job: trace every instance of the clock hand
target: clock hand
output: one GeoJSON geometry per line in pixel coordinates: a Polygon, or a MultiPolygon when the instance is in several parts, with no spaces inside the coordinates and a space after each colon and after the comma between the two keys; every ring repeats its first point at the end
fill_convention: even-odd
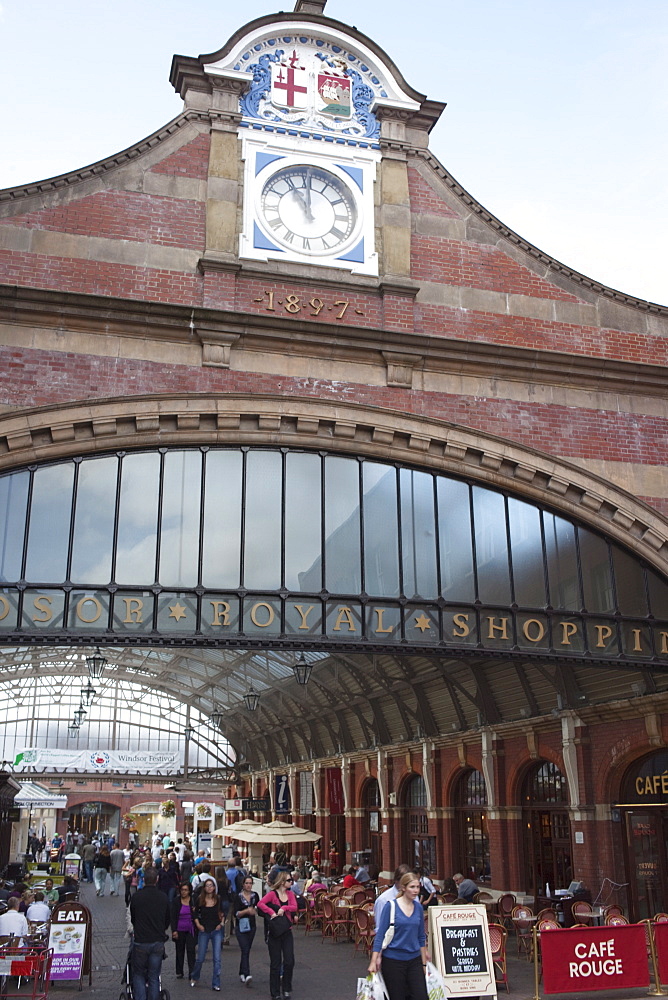
{"type": "Polygon", "coordinates": [[[309,167],[306,172],[305,180],[306,186],[306,202],[307,216],[309,221],[312,221],[314,217],[313,216],[311,208],[311,172],[309,167]]]}

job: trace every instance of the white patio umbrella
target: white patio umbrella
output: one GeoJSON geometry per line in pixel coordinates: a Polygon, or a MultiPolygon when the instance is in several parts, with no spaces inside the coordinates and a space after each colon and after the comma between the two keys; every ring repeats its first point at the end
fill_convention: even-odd
{"type": "Polygon", "coordinates": [[[322,839],[322,835],[303,828],[296,825],[277,820],[262,825],[262,830],[266,831],[268,835],[266,839],[272,842],[294,843],[295,842],[315,842],[322,839]]]}
{"type": "Polygon", "coordinates": [[[245,819],[223,826],[213,831],[211,835],[218,836],[227,836],[236,837],[239,833],[263,826],[263,824],[255,820],[245,819]]]}

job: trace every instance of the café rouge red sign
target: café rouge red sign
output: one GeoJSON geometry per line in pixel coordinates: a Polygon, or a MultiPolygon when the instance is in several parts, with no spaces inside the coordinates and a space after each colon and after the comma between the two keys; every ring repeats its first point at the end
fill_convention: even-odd
{"type": "Polygon", "coordinates": [[[644,926],[632,925],[612,926],[543,931],[540,942],[543,971],[543,985],[545,993],[570,993],[583,991],[640,988],[650,985],[644,926]]]}

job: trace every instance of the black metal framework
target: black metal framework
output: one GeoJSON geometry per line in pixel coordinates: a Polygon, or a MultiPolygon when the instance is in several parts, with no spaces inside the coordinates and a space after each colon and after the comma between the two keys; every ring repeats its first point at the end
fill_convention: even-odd
{"type": "Polygon", "coordinates": [[[478,770],[471,770],[460,778],[455,791],[459,852],[467,877],[482,881],[489,880],[491,875],[488,825],[487,818],[487,792],[485,778],[478,770]]]}
{"type": "Polygon", "coordinates": [[[369,459],[285,449],[204,447],[105,454],[27,468],[0,476],[0,642],[123,642],[252,645],[333,648],[407,646],[415,648],[578,658],[651,664],[668,670],[668,587],[664,579],[626,550],[587,527],[507,493],[442,474],[369,459]]]}

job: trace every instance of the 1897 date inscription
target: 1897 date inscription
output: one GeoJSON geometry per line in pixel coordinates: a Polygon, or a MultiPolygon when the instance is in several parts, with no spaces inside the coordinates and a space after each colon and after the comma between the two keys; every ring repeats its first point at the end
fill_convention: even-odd
{"type": "Polygon", "coordinates": [[[363,310],[351,305],[350,300],[337,300],[329,302],[318,296],[314,296],[308,300],[295,294],[283,294],[282,298],[278,298],[274,289],[265,289],[262,296],[256,298],[252,301],[259,303],[264,303],[265,311],[277,312],[284,311],[291,315],[302,314],[307,317],[316,317],[323,313],[334,313],[331,319],[342,320],[345,316],[350,306],[351,312],[358,316],[364,316],[363,310]]]}

